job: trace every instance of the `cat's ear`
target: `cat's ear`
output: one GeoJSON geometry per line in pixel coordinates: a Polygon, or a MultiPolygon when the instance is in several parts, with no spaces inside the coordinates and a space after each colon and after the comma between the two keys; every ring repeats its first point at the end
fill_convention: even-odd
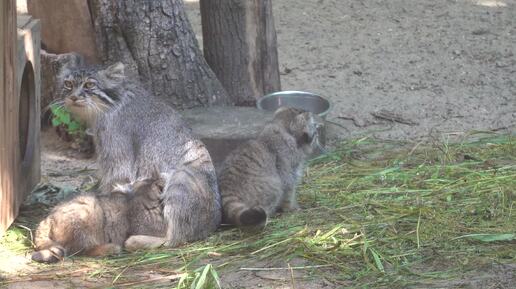
{"type": "Polygon", "coordinates": [[[170,173],[160,173],[160,176],[157,180],[157,184],[161,189],[162,192],[167,186],[170,182],[172,178],[173,174],[173,173],[168,172],[170,173]]]}
{"type": "MultiPolygon", "coordinates": [[[[59,55],[51,54],[51,55],[55,56],[56,60],[53,63],[53,67],[55,71],[61,72],[63,71],[75,69],[79,67],[84,66],[85,62],[83,57],[79,54],[74,52],[69,52],[71,53],[67,53],[59,55]]],[[[44,52],[41,53],[48,54],[50,53],[44,52]]]]}
{"type": "Polygon", "coordinates": [[[84,60],[80,54],[74,53],[66,53],[56,57],[57,60],[53,63],[53,67],[56,72],[58,84],[62,84],[66,78],[70,75],[72,71],[84,65],[84,60]]]}
{"type": "Polygon", "coordinates": [[[115,184],[111,192],[113,195],[113,193],[128,194],[132,192],[133,191],[133,187],[131,183],[127,183],[123,184],[115,184]]]}
{"type": "Polygon", "coordinates": [[[124,78],[125,76],[125,66],[124,64],[120,62],[117,62],[109,66],[105,69],[105,72],[112,78],[124,78]]]}
{"type": "Polygon", "coordinates": [[[281,113],[290,109],[291,108],[286,106],[282,106],[280,107],[274,112],[274,116],[276,116],[281,113]]]}
{"type": "Polygon", "coordinates": [[[295,137],[299,146],[310,144],[313,140],[313,138],[316,133],[315,126],[313,125],[314,121],[310,113],[306,113],[297,114],[294,119],[290,123],[290,130],[291,134],[295,137]]]}
{"type": "Polygon", "coordinates": [[[62,87],[65,80],[67,80],[70,76],[71,72],[73,68],[70,65],[66,64],[59,68],[59,71],[57,75],[57,83],[59,87],[62,87]]]}
{"type": "Polygon", "coordinates": [[[281,107],[276,110],[274,114],[274,121],[281,122],[288,130],[289,124],[289,123],[293,121],[295,117],[303,113],[304,113],[304,111],[297,108],[285,106],[286,107],[281,107]]]}
{"type": "Polygon", "coordinates": [[[123,82],[125,78],[125,66],[124,64],[120,62],[116,62],[98,73],[103,78],[104,82],[104,86],[107,88],[112,88],[117,86],[123,82]]]}

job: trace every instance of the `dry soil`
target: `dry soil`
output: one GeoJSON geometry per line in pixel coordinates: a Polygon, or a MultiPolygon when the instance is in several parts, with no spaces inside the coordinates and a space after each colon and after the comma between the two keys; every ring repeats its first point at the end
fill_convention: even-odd
{"type": "MultiPolygon", "coordinates": [[[[516,114],[516,1],[511,0],[273,0],[273,11],[277,33],[282,89],[311,91],[326,97],[333,103],[333,110],[328,117],[330,121],[338,124],[329,126],[336,131],[331,134],[340,138],[368,133],[381,138],[398,139],[413,139],[427,136],[432,133],[447,132],[459,133],[474,130],[514,130],[516,114]],[[373,117],[372,113],[385,110],[399,115],[415,125],[387,121],[373,117]]],[[[187,1],[188,15],[197,34],[201,35],[198,1],[187,1]]]]}

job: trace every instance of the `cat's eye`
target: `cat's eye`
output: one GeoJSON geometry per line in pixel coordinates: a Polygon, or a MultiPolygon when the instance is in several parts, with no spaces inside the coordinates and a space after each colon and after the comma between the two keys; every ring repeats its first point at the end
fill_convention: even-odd
{"type": "Polygon", "coordinates": [[[73,86],[73,83],[71,81],[67,80],[65,80],[64,83],[64,88],[68,90],[71,90],[73,86]]]}
{"type": "Polygon", "coordinates": [[[95,87],[97,85],[93,82],[89,81],[90,82],[86,82],[84,85],[85,88],[87,89],[91,89],[95,87]]]}

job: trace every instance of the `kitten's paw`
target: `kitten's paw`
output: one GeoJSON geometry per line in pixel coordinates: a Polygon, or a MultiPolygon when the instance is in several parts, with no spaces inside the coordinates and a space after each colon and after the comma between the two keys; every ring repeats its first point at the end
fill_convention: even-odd
{"type": "Polygon", "coordinates": [[[131,236],[125,241],[124,246],[126,250],[131,252],[134,251],[141,249],[149,249],[161,247],[161,246],[166,244],[166,240],[167,239],[158,237],[143,235],[135,235],[131,236]]]}
{"type": "Polygon", "coordinates": [[[37,262],[44,263],[55,263],[63,259],[63,258],[65,254],[63,247],[53,246],[48,249],[44,249],[39,251],[35,251],[31,256],[32,260],[37,262]]]}
{"type": "Polygon", "coordinates": [[[121,251],[121,246],[116,244],[110,243],[105,243],[107,244],[103,244],[95,246],[89,249],[84,251],[84,255],[88,256],[99,257],[113,255],[119,254],[121,251]]]}

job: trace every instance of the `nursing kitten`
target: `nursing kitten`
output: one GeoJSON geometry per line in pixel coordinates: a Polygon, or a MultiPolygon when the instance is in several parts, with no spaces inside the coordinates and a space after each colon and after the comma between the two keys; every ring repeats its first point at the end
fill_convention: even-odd
{"type": "Polygon", "coordinates": [[[50,263],[57,262],[65,256],[75,255],[102,256],[119,253],[129,235],[150,233],[164,235],[166,231],[166,223],[163,218],[160,197],[163,187],[164,180],[160,178],[149,178],[130,184],[118,186],[108,195],[81,194],[54,207],[48,217],[41,221],[35,233],[34,243],[35,251],[32,255],[33,261],[50,263]]]}
{"type": "Polygon", "coordinates": [[[313,114],[293,108],[280,108],[275,113],[273,120],[267,124],[257,138],[244,143],[228,155],[220,169],[218,176],[219,186],[221,192],[223,205],[223,221],[240,227],[255,228],[261,228],[265,226],[267,218],[273,215],[279,210],[293,210],[298,208],[295,190],[302,177],[305,161],[318,145],[318,125],[313,114]]]}
{"type": "Polygon", "coordinates": [[[130,228],[128,233],[129,237],[124,243],[124,248],[129,251],[133,251],[141,249],[155,248],[166,244],[167,223],[163,214],[163,210],[162,193],[167,186],[171,182],[170,175],[164,174],[159,175],[154,174],[152,178],[141,180],[131,185],[125,190],[134,192],[134,196],[129,205],[128,211],[130,228]]]}
{"type": "MultiPolygon", "coordinates": [[[[94,136],[101,183],[101,192],[119,182],[133,181],[150,175],[156,167],[160,173],[174,174],[173,181],[166,187],[162,197],[163,213],[167,223],[166,246],[175,246],[191,241],[205,238],[219,226],[221,219],[221,202],[214,167],[207,149],[201,141],[194,137],[179,115],[168,103],[145,90],[137,80],[126,77],[123,63],[117,63],[107,67],[93,67],[65,68],[61,74],[61,82],[65,106],[77,117],[88,123],[94,136]]],[[[161,245],[158,241],[147,245],[152,246],[161,245]]]]}

